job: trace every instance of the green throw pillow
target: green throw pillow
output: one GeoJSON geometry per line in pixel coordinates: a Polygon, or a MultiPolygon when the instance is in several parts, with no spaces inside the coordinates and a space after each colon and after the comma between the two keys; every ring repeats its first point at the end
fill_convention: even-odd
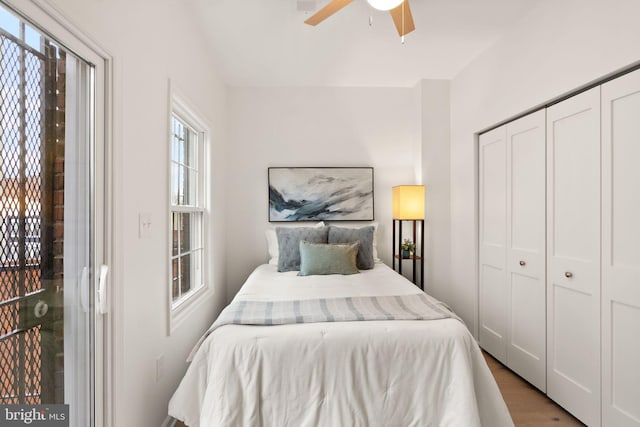
{"type": "Polygon", "coordinates": [[[305,241],[300,241],[300,269],[299,276],[316,275],[341,274],[346,275],[359,273],[356,263],[358,251],[358,243],[348,244],[324,244],[312,243],[305,241]]]}

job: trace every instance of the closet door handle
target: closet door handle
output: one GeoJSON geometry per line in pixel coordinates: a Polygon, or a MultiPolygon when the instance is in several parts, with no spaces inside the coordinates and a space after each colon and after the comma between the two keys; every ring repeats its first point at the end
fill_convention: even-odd
{"type": "Polygon", "coordinates": [[[520,260],[519,263],[520,266],[525,266],[526,264],[527,263],[523,260],[520,260]]]}
{"type": "Polygon", "coordinates": [[[565,277],[568,278],[572,278],[573,276],[574,275],[570,272],[568,271],[564,273],[565,277]]]}

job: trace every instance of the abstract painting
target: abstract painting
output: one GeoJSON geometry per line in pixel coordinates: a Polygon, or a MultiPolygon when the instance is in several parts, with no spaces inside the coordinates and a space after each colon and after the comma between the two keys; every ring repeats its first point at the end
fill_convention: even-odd
{"type": "Polygon", "coordinates": [[[290,168],[278,167],[270,167],[268,171],[269,195],[269,222],[314,221],[324,220],[333,221],[370,221],[374,219],[373,199],[373,167],[294,167],[290,168]]]}

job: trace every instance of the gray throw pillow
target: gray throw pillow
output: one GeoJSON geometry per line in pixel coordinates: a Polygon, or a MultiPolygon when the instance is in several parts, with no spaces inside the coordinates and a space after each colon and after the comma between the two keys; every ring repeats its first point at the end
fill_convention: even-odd
{"type": "Polygon", "coordinates": [[[299,249],[300,241],[303,240],[313,243],[327,243],[327,227],[316,228],[310,227],[299,227],[293,228],[281,227],[277,227],[276,232],[278,243],[278,272],[295,271],[300,270],[300,251],[299,249]]]}
{"type": "Polygon", "coordinates": [[[356,263],[356,259],[358,251],[358,243],[348,244],[319,244],[300,241],[300,252],[301,260],[299,276],[338,274],[347,275],[359,273],[356,263]]]}
{"type": "Polygon", "coordinates": [[[328,243],[332,244],[359,243],[357,259],[357,267],[362,270],[372,269],[375,264],[373,253],[373,242],[375,230],[375,226],[367,226],[359,228],[346,228],[329,226],[328,237],[328,243]]]}

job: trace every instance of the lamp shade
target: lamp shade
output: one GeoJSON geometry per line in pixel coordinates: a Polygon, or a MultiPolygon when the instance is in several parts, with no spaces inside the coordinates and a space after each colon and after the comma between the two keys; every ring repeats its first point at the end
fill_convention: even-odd
{"type": "Polygon", "coordinates": [[[424,185],[401,185],[392,187],[392,215],[393,219],[404,220],[423,220],[425,216],[425,189],[424,185]]]}

